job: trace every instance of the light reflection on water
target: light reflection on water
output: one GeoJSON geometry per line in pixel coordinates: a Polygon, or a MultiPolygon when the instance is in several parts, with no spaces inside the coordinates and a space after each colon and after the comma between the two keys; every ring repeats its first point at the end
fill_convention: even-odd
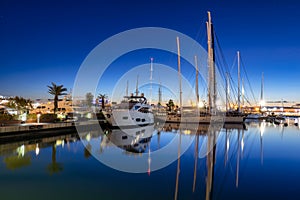
{"type": "MultiPolygon", "coordinates": [[[[61,199],[65,198],[72,199],[137,199],[141,196],[145,199],[268,199],[288,198],[293,199],[300,195],[300,187],[298,183],[300,179],[300,131],[298,126],[279,126],[264,122],[260,123],[256,122],[246,124],[246,130],[242,127],[228,126],[219,130],[214,130],[208,133],[205,126],[201,126],[197,132],[186,129],[178,131],[176,125],[167,125],[150,130],[150,134],[143,128],[125,134],[118,130],[110,130],[105,134],[93,131],[85,132],[83,144],[76,133],[34,140],[0,144],[0,173],[1,199],[41,199],[61,199]],[[193,143],[179,159],[162,169],[155,171],[151,168],[154,162],[152,156],[154,152],[167,146],[178,135],[180,141],[193,138],[193,143]],[[127,161],[133,159],[142,160],[147,173],[125,173],[110,168],[103,164],[93,157],[94,154],[112,159],[121,158],[125,165],[131,166],[127,161]],[[206,156],[200,156],[204,151],[206,156]]],[[[182,152],[179,144],[172,152],[176,156],[182,152]]],[[[120,159],[115,161],[120,163],[120,159]]]]}

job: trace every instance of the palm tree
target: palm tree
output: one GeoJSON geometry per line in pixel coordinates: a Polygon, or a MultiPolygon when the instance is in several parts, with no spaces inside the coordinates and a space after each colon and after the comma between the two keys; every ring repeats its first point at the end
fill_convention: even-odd
{"type": "Polygon", "coordinates": [[[17,96],[13,98],[10,98],[10,103],[9,101],[8,107],[10,107],[18,110],[22,112],[20,113],[27,112],[32,108],[32,101],[30,99],[26,99],[22,97],[17,96]]]}
{"type": "Polygon", "coordinates": [[[66,95],[66,93],[63,93],[68,90],[62,86],[64,85],[56,85],[56,84],[52,82],[52,86],[46,86],[49,88],[48,93],[52,95],[54,95],[54,114],[56,113],[58,106],[58,97],[62,95],[66,95]]]}
{"type": "Polygon", "coordinates": [[[103,94],[99,94],[98,97],[98,98],[102,100],[101,101],[102,106],[101,106],[103,110],[105,107],[105,98],[107,98],[107,95],[103,94]]]}

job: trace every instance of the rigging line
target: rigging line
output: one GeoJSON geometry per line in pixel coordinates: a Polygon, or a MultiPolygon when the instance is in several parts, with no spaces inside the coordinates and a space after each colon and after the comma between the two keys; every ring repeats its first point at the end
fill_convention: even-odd
{"type": "Polygon", "coordinates": [[[197,42],[200,37],[201,40],[200,46],[201,45],[204,43],[205,38],[206,37],[201,37],[203,35],[205,36],[206,32],[205,29],[206,27],[201,28],[201,25],[205,25],[206,17],[205,18],[203,17],[200,21],[199,19],[200,23],[199,23],[200,25],[196,35],[195,39],[197,42]]]}
{"type": "MultiPolygon", "coordinates": [[[[246,102],[247,103],[251,106],[252,106],[251,102],[250,102],[248,97],[244,96],[244,99],[246,102]]],[[[244,101],[244,103],[245,103],[245,102],[244,101]]]]}
{"type": "MultiPolygon", "coordinates": [[[[216,37],[217,44],[219,48],[220,54],[225,67],[225,71],[226,71],[230,72],[229,71],[228,63],[226,61],[225,56],[222,50],[218,37],[216,33],[216,31],[214,32],[215,34],[215,39],[216,37]]],[[[225,74],[224,75],[225,77],[225,74]]]]}
{"type": "Polygon", "coordinates": [[[235,55],[233,63],[233,65],[232,65],[230,70],[229,73],[232,73],[233,70],[235,65],[236,65],[237,59],[237,55],[235,55]]]}
{"type": "MultiPolygon", "coordinates": [[[[233,63],[233,65],[232,65],[230,70],[228,71],[230,80],[230,87],[233,92],[232,92],[234,96],[235,104],[237,104],[237,98],[238,94],[236,93],[238,93],[236,87],[237,89],[237,85],[233,79],[231,74],[232,74],[235,64],[236,66],[237,59],[237,55],[235,55],[233,63]]],[[[231,98],[232,102],[234,101],[231,98]]]]}
{"type": "MultiPolygon", "coordinates": [[[[248,103],[251,107],[253,105],[253,101],[251,104],[251,100],[248,94],[249,93],[245,93],[244,98],[248,103]]],[[[255,103],[255,102],[254,101],[254,103],[255,103]]]]}
{"type": "Polygon", "coordinates": [[[221,47],[216,34],[216,31],[214,31],[214,36],[216,39],[215,52],[220,52],[220,56],[219,54],[215,54],[217,59],[216,59],[215,63],[217,67],[220,72],[220,74],[223,80],[225,80],[226,75],[224,71],[224,68],[220,66],[223,65],[224,65],[227,70],[228,67],[226,66],[226,62],[223,56],[222,55],[221,47]]]}
{"type": "Polygon", "coordinates": [[[256,105],[257,103],[257,102],[255,98],[254,93],[251,86],[248,76],[248,75],[245,69],[243,60],[241,58],[241,61],[242,67],[246,77],[248,83],[250,88],[251,93],[253,97],[253,99],[255,103],[256,105]]]}
{"type": "MultiPolygon", "coordinates": [[[[230,70],[228,71],[229,75],[230,88],[233,94],[235,102],[236,105],[237,103],[237,98],[238,94],[236,93],[238,93],[236,87],[237,89],[237,85],[234,80],[232,76],[232,74],[235,64],[236,66],[237,59],[237,55],[235,55],[233,65],[232,65],[230,70]]],[[[230,99],[233,103],[234,102],[231,96],[230,95],[230,99]]]]}
{"type": "MultiPolygon", "coordinates": [[[[186,77],[188,81],[193,80],[193,82],[189,84],[192,84],[190,85],[194,86],[194,74],[195,68],[194,64],[189,62],[190,61],[185,61],[192,66],[193,70],[194,71],[189,71],[189,72],[186,77]]],[[[205,36],[206,31],[202,31],[206,29],[204,28],[199,28],[199,29],[196,35],[195,41],[198,41],[198,38],[201,36],[199,35],[203,35],[205,36]]],[[[190,47],[190,51],[196,47],[197,46],[197,42],[195,43],[193,43],[191,49],[190,47]]],[[[204,18],[203,17],[200,24],[206,24],[204,23],[206,19],[204,18]]],[[[205,37],[201,37],[204,42],[205,37]]],[[[184,58],[181,59],[185,60],[184,58]]]]}
{"type": "Polygon", "coordinates": [[[233,87],[233,84],[230,83],[231,79],[230,74],[228,74],[229,85],[232,96],[229,94],[228,97],[229,104],[232,103],[234,103],[234,101],[232,97],[233,95],[235,98],[235,91],[233,87]]]}
{"type": "MultiPolygon", "coordinates": [[[[229,68],[227,67],[226,66],[226,62],[223,56],[222,57],[222,53],[218,54],[217,53],[215,54],[216,56],[215,65],[217,68],[219,72],[218,75],[221,79],[219,82],[219,84],[222,88],[223,90],[221,91],[226,91],[226,88],[224,80],[226,80],[226,74],[224,70],[224,68],[229,68]],[[226,67],[221,67],[221,66],[225,66],[226,67]]],[[[220,45],[217,39],[216,31],[214,31],[214,37],[216,38],[217,42],[215,48],[215,52],[220,52],[218,51],[222,52],[221,49],[220,45]]],[[[220,98],[221,99],[223,103],[225,103],[224,99],[222,97],[223,92],[219,91],[218,91],[220,98]]]]}
{"type": "MultiPolygon", "coordinates": [[[[224,166],[224,172],[222,177],[220,177],[221,180],[220,181],[219,188],[220,186],[219,196],[223,192],[225,187],[224,186],[225,181],[228,181],[228,176],[230,176],[230,173],[234,173],[233,168],[232,170],[232,165],[230,164],[235,157],[234,156],[237,152],[232,152],[229,157],[228,159],[229,163],[225,168],[224,166]]],[[[230,135],[229,138],[230,141],[234,140],[231,138],[234,136],[230,135]]],[[[238,151],[238,149],[236,150],[238,151]]],[[[217,197],[216,199],[218,199],[217,197]]]]}
{"type": "MultiPolygon", "coordinates": [[[[231,69],[230,71],[227,63],[223,52],[221,48],[220,43],[216,34],[216,31],[215,33],[215,38],[216,36],[218,51],[219,49],[220,53],[222,59],[219,60],[222,60],[226,70],[231,74],[231,71],[232,71],[237,59],[236,55],[234,61],[232,68],[231,66],[231,69]]],[[[230,85],[231,89],[233,92],[234,97],[235,95],[235,99],[237,99],[237,92],[235,88],[233,86],[237,84],[231,84],[230,85]]],[[[220,69],[218,66],[218,69],[222,72],[223,78],[224,80],[225,73],[223,68],[220,69]]],[[[232,103],[233,101],[231,95],[230,97],[229,95],[229,99],[232,103]]],[[[234,82],[231,76],[230,75],[230,79],[232,83],[234,83],[234,82]]],[[[236,101],[235,103],[237,103],[236,101]]]]}
{"type": "Polygon", "coordinates": [[[247,72],[244,66],[244,64],[242,60],[241,59],[242,68],[245,76],[247,80],[248,85],[250,89],[253,99],[254,101],[255,99],[251,85],[250,80],[249,80],[247,72]]]}
{"type": "MultiPolygon", "coordinates": [[[[230,87],[230,88],[234,97],[235,102],[236,100],[235,104],[237,104],[237,92],[236,85],[231,75],[229,73],[230,87]]],[[[233,101],[231,97],[230,95],[230,97],[232,101],[233,103],[233,101]]]]}

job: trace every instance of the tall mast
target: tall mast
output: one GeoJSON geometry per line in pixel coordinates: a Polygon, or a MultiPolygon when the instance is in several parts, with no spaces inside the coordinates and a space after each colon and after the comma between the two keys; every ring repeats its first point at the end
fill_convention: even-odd
{"type": "Polygon", "coordinates": [[[281,99],[281,107],[282,105],[281,111],[282,116],[283,115],[284,109],[283,99],[281,99]]]}
{"type": "Polygon", "coordinates": [[[263,93],[264,87],[264,74],[262,71],[261,84],[261,91],[260,106],[262,107],[264,103],[264,97],[263,93]]]}
{"type": "Polygon", "coordinates": [[[229,78],[229,74],[230,73],[226,72],[226,112],[228,112],[229,108],[229,97],[230,93],[229,95],[230,91],[229,78]]]}
{"type": "Polygon", "coordinates": [[[179,37],[175,38],[177,39],[177,45],[178,61],[178,74],[179,80],[180,96],[180,112],[182,115],[182,81],[181,74],[180,59],[180,48],[179,37]]]}
{"type": "Polygon", "coordinates": [[[152,85],[153,75],[152,77],[153,73],[153,58],[150,58],[150,102],[149,100],[151,106],[152,100],[152,85]]]}
{"type": "Polygon", "coordinates": [[[238,66],[238,112],[242,111],[241,110],[240,99],[240,53],[241,52],[237,51],[238,66]]]}
{"type": "Polygon", "coordinates": [[[211,19],[211,15],[209,11],[208,14],[208,22],[206,23],[207,27],[207,31],[208,53],[208,66],[209,70],[208,85],[208,98],[210,113],[213,114],[215,110],[216,106],[216,85],[215,74],[214,55],[214,48],[213,33],[213,29],[211,19]]]}
{"type": "Polygon", "coordinates": [[[138,83],[139,75],[137,75],[136,89],[136,95],[137,97],[139,92],[138,89],[138,83]]]}
{"type": "Polygon", "coordinates": [[[161,84],[160,82],[158,93],[159,97],[158,98],[158,104],[162,105],[161,104],[162,100],[162,95],[161,84]]]}
{"type": "Polygon", "coordinates": [[[244,103],[244,80],[242,77],[242,92],[241,90],[242,99],[241,106],[242,106],[241,110],[243,113],[244,103]]]}
{"type": "Polygon", "coordinates": [[[197,57],[196,54],[194,58],[195,58],[196,75],[196,83],[195,87],[196,99],[196,106],[200,105],[199,104],[199,93],[198,86],[199,88],[198,81],[198,73],[199,75],[198,66],[197,57]]]}

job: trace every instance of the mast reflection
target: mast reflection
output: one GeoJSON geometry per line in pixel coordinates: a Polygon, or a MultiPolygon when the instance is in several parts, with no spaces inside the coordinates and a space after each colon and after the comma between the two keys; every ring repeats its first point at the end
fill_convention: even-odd
{"type": "Polygon", "coordinates": [[[260,136],[260,153],[261,165],[263,165],[263,136],[265,131],[266,123],[267,122],[263,121],[259,124],[260,136]]]}
{"type": "MultiPolygon", "coordinates": [[[[219,124],[214,124],[214,126],[207,124],[200,124],[195,131],[188,131],[185,129],[180,129],[178,124],[167,123],[161,127],[157,127],[158,130],[171,131],[175,133],[180,133],[179,137],[181,142],[181,137],[188,135],[195,135],[195,141],[194,154],[193,152],[195,158],[193,166],[193,177],[192,192],[194,193],[198,190],[196,189],[197,177],[197,173],[198,159],[205,156],[207,169],[205,179],[206,184],[205,187],[205,199],[209,200],[213,198],[214,182],[215,169],[215,165],[217,161],[217,140],[223,130],[224,132],[225,139],[224,152],[225,156],[224,163],[225,167],[229,159],[230,139],[230,133],[236,132],[237,138],[237,143],[239,151],[237,153],[236,174],[235,181],[236,187],[238,187],[239,181],[239,169],[241,154],[243,154],[245,146],[244,129],[247,128],[243,125],[229,124],[225,125],[219,124]],[[200,143],[200,138],[203,138],[203,143],[200,143]]],[[[180,155],[181,148],[179,143],[178,145],[178,154],[175,189],[174,199],[178,199],[179,189],[179,178],[181,166],[180,155]]]]}

